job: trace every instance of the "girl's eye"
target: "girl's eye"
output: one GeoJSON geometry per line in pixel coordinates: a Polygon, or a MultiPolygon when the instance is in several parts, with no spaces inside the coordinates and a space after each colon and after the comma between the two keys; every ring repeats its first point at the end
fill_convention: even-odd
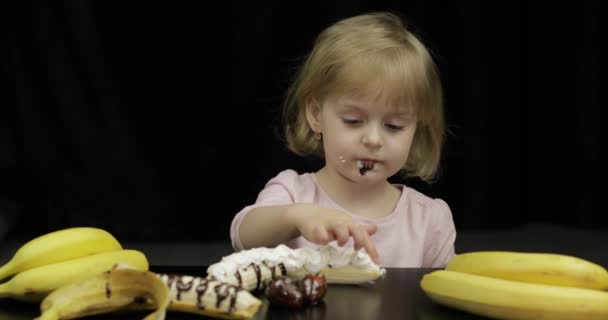
{"type": "Polygon", "coordinates": [[[386,127],[390,130],[394,131],[398,131],[403,130],[404,127],[402,126],[391,124],[385,124],[386,127]]]}
{"type": "Polygon", "coordinates": [[[363,121],[356,119],[352,119],[344,118],[342,119],[343,123],[351,125],[359,124],[363,121]]]}

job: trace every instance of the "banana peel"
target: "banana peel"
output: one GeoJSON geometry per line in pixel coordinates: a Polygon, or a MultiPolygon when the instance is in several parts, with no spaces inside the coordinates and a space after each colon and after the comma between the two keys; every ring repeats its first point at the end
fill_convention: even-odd
{"type": "Polygon", "coordinates": [[[154,272],[135,269],[123,264],[118,264],[111,270],[78,282],[74,282],[59,288],[48,295],[41,303],[41,315],[34,320],[52,320],[71,319],[119,311],[128,309],[132,306],[143,305],[152,305],[156,309],[143,320],[164,320],[170,300],[168,287],[154,272]]]}

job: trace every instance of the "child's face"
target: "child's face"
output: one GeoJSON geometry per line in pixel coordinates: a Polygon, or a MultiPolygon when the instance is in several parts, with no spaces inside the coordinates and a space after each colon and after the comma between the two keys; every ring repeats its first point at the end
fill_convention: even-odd
{"type": "Polygon", "coordinates": [[[347,179],[355,182],[370,183],[382,181],[397,173],[404,165],[407,159],[416,129],[416,118],[413,108],[404,106],[391,107],[386,104],[383,99],[371,99],[342,96],[326,99],[320,107],[320,111],[314,116],[322,134],[326,165],[347,179]],[[361,170],[362,163],[365,168],[361,170]]]}

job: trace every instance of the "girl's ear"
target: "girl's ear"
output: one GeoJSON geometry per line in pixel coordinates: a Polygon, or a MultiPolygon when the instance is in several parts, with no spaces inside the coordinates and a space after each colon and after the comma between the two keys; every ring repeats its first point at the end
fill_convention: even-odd
{"type": "Polygon", "coordinates": [[[320,116],[321,111],[321,107],[315,98],[309,97],[306,101],[306,115],[307,121],[312,130],[316,133],[321,133],[320,116]]]}

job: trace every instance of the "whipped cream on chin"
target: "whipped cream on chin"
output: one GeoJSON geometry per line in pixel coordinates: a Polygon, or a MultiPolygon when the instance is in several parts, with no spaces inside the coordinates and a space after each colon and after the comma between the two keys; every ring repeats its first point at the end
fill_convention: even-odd
{"type": "Polygon", "coordinates": [[[299,269],[304,268],[311,273],[316,273],[325,268],[338,268],[344,266],[349,266],[357,268],[381,268],[374,263],[364,249],[355,250],[351,247],[336,247],[328,245],[317,248],[306,247],[294,249],[282,244],[274,248],[260,247],[236,252],[222,258],[220,262],[210,265],[207,270],[208,274],[222,280],[223,276],[235,274],[239,269],[247,267],[253,263],[258,264],[265,264],[271,266],[282,264],[287,272],[299,269]]]}

